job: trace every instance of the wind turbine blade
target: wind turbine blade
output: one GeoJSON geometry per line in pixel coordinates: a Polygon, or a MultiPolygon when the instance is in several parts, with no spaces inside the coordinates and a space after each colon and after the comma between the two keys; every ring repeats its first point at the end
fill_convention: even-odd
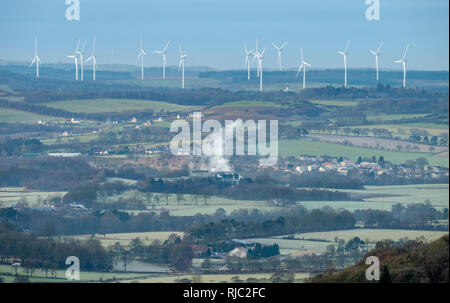
{"type": "Polygon", "coordinates": [[[248,50],[246,45],[245,42],[243,44],[246,55],[247,57],[248,55],[248,50]]]}
{"type": "Polygon", "coordinates": [[[35,57],[29,66],[29,68],[35,63],[36,59],[35,57]]]}
{"type": "Polygon", "coordinates": [[[403,59],[405,59],[409,48],[409,43],[406,47],[403,57],[403,59]]]}
{"type": "Polygon", "coordinates": [[[371,50],[370,51],[371,53],[376,56],[377,54],[375,51],[371,50]]]}
{"type": "Polygon", "coordinates": [[[266,45],[263,50],[260,54],[261,58],[264,53],[267,47],[266,45]]]}
{"type": "Polygon", "coordinates": [[[346,47],[344,51],[345,52],[346,52],[349,46],[350,40],[348,40],[346,47]]]}
{"type": "Polygon", "coordinates": [[[404,61],[402,60],[396,60],[393,62],[398,63],[402,63],[404,61]]]}
{"type": "Polygon", "coordinates": [[[276,44],[272,42],[272,44],[278,51],[280,49],[276,44]]]}
{"type": "Polygon", "coordinates": [[[379,54],[383,46],[384,42],[381,42],[381,43],[378,48],[376,53],[379,54]]]}
{"type": "Polygon", "coordinates": [[[79,38],[78,41],[77,46],[75,52],[77,52],[79,48],[80,40],[79,38]]]}
{"type": "Polygon", "coordinates": [[[303,67],[303,62],[299,67],[298,71],[297,72],[296,76],[298,76],[300,72],[303,67]]]}
{"type": "Polygon", "coordinates": [[[92,56],[93,56],[95,52],[96,39],[94,36],[93,43],[92,56]]]}
{"type": "Polygon", "coordinates": [[[170,39],[165,46],[163,50],[163,52],[166,52],[169,45],[170,45],[171,41],[170,39]]]}
{"type": "Polygon", "coordinates": [[[305,61],[302,63],[307,66],[311,66],[312,65],[305,61]]]}
{"type": "Polygon", "coordinates": [[[302,63],[304,61],[303,50],[303,44],[301,47],[301,57],[302,63]]]}
{"type": "Polygon", "coordinates": [[[81,52],[84,52],[86,46],[87,40],[85,40],[83,46],[81,50],[81,52]]]}
{"type": "Polygon", "coordinates": [[[281,49],[283,49],[288,43],[289,42],[285,42],[280,48],[281,49]]]}
{"type": "Polygon", "coordinates": [[[39,63],[41,63],[41,61],[39,57],[37,55],[36,58],[39,63]]]}
{"type": "Polygon", "coordinates": [[[344,55],[346,54],[342,51],[338,51],[339,54],[344,55]]]}

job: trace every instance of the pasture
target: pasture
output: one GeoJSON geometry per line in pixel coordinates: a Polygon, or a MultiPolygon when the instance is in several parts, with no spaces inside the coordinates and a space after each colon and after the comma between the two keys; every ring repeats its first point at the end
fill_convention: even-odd
{"type": "MultiPolygon", "coordinates": [[[[162,242],[168,239],[171,234],[175,234],[181,237],[183,236],[183,232],[171,231],[164,231],[160,232],[151,232],[129,233],[119,233],[102,235],[98,234],[95,235],[94,238],[100,241],[104,247],[107,247],[113,245],[118,242],[123,246],[128,246],[131,240],[138,238],[142,241],[144,245],[149,246],[153,241],[158,240],[162,242]]],[[[71,236],[68,238],[73,238],[81,240],[87,240],[93,237],[90,235],[79,235],[75,236],[71,236]]]]}
{"type": "Polygon", "coordinates": [[[21,199],[27,202],[29,206],[35,207],[38,206],[43,206],[43,200],[56,196],[64,196],[66,192],[51,192],[33,191],[27,190],[21,187],[5,187],[0,189],[0,207],[8,207],[13,206],[21,199]]]}
{"type": "Polygon", "coordinates": [[[381,155],[388,161],[398,164],[403,163],[408,160],[413,160],[424,156],[429,161],[430,165],[436,165],[448,167],[449,165],[448,157],[442,157],[436,156],[430,153],[404,152],[381,150],[352,146],[334,143],[322,142],[316,142],[309,140],[301,139],[299,140],[279,140],[279,154],[284,157],[289,156],[297,156],[304,154],[320,156],[325,155],[339,157],[341,156],[356,161],[359,156],[371,158],[374,156],[378,159],[381,155]]]}
{"type": "MultiPolygon", "coordinates": [[[[322,142],[337,143],[341,144],[350,143],[354,146],[374,149],[395,151],[399,151],[399,148],[404,151],[409,152],[413,146],[417,147],[419,152],[430,154],[430,145],[423,144],[400,140],[380,138],[376,137],[352,136],[331,135],[319,134],[313,134],[308,137],[313,137],[318,139],[322,142]]],[[[433,153],[439,153],[443,152],[448,151],[448,147],[440,146],[433,146],[433,153]]]]}
{"type": "MultiPolygon", "coordinates": [[[[109,272],[98,272],[80,271],[80,282],[98,282],[103,281],[108,279],[125,280],[147,278],[152,276],[148,274],[138,273],[109,272]]],[[[33,274],[33,277],[30,278],[30,282],[47,283],[69,282],[65,276],[65,270],[57,270],[56,272],[55,279],[50,277],[51,274],[49,270],[47,278],[44,270],[36,269],[33,274]]],[[[13,282],[15,272],[13,268],[9,265],[0,265],[0,277],[4,278],[6,282],[13,282]]],[[[18,268],[18,275],[26,275],[26,270],[23,268],[18,268]]]]}
{"type": "Polygon", "coordinates": [[[77,113],[90,113],[113,112],[120,112],[132,110],[146,110],[150,109],[157,113],[163,111],[168,112],[187,111],[195,109],[196,107],[185,106],[164,102],[143,100],[123,99],[85,99],[83,100],[73,100],[49,102],[42,104],[49,107],[51,107],[77,113]]]}
{"type": "Polygon", "coordinates": [[[440,210],[444,208],[449,208],[449,184],[418,184],[414,185],[388,186],[367,186],[362,190],[340,190],[351,193],[354,196],[362,197],[364,201],[307,201],[297,203],[309,209],[320,208],[326,206],[335,209],[345,209],[351,211],[358,209],[376,209],[390,211],[393,205],[398,203],[406,205],[413,203],[423,203],[428,199],[432,206],[440,210]]]}
{"type": "Polygon", "coordinates": [[[336,237],[347,241],[355,237],[359,237],[363,241],[369,240],[369,242],[373,243],[387,239],[397,241],[403,238],[407,238],[410,240],[414,240],[417,238],[424,237],[428,241],[433,241],[448,233],[448,232],[433,231],[411,230],[380,229],[353,229],[349,230],[341,230],[325,232],[316,232],[296,234],[292,235],[297,239],[315,239],[329,241],[323,243],[331,244],[328,242],[334,242],[336,237]]]}
{"type": "MultiPolygon", "coordinates": [[[[256,273],[252,274],[201,274],[201,283],[211,283],[232,282],[232,277],[237,277],[241,280],[246,280],[250,278],[265,279],[269,279],[272,273],[256,273]]],[[[182,279],[192,279],[193,275],[181,274],[177,275],[173,274],[174,275],[167,275],[155,276],[148,278],[144,278],[125,281],[122,282],[141,283],[171,283],[176,282],[182,279]]],[[[303,282],[303,280],[309,277],[307,273],[296,273],[295,278],[296,282],[303,282]]]]}
{"type": "Polygon", "coordinates": [[[23,123],[28,124],[35,123],[39,120],[44,120],[48,122],[64,122],[66,119],[49,116],[42,115],[29,112],[11,109],[7,109],[0,107],[0,122],[15,123],[23,123]]]}

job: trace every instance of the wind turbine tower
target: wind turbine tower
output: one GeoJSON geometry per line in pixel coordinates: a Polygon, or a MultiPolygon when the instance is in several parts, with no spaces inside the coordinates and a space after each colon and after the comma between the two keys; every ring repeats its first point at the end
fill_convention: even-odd
{"type": "Polygon", "coordinates": [[[408,51],[409,45],[409,43],[406,47],[403,57],[400,59],[393,62],[400,63],[401,63],[403,67],[403,88],[407,87],[406,86],[406,61],[407,63],[406,56],[408,51]]]}
{"type": "Polygon", "coordinates": [[[29,67],[31,67],[35,62],[36,64],[36,78],[39,78],[39,65],[41,62],[41,61],[38,56],[37,51],[37,37],[35,37],[35,54],[33,60],[30,65],[29,67]]]}
{"type": "Polygon", "coordinates": [[[305,59],[304,61],[303,50],[303,45],[301,48],[301,63],[298,70],[297,75],[297,77],[302,69],[303,69],[303,83],[302,88],[305,89],[306,85],[306,68],[307,66],[311,66],[305,59]]]}
{"type": "Polygon", "coordinates": [[[96,40],[94,37],[93,44],[92,54],[86,61],[87,64],[90,61],[92,61],[93,71],[93,81],[97,80],[96,79],[96,68],[97,66],[95,54],[95,46],[96,40]]]}
{"type": "Polygon", "coordinates": [[[70,58],[74,59],[75,69],[75,78],[77,82],[78,80],[78,55],[79,51],[78,50],[80,42],[80,40],[78,40],[78,43],[73,55],[66,56],[68,57],[66,58],[70,58]]]}
{"type": "Polygon", "coordinates": [[[278,58],[277,60],[279,68],[279,71],[282,71],[282,52],[284,48],[287,44],[289,42],[285,42],[283,45],[279,46],[278,46],[274,43],[271,44],[274,46],[278,53],[278,58]]]}
{"type": "Polygon", "coordinates": [[[383,46],[383,41],[379,46],[377,50],[376,51],[370,50],[371,53],[375,56],[376,72],[376,76],[377,82],[379,79],[379,55],[383,46]]]}
{"type": "Polygon", "coordinates": [[[260,90],[262,93],[262,87],[263,87],[262,83],[263,79],[263,68],[262,64],[264,57],[264,53],[266,49],[266,46],[262,52],[256,51],[254,52],[255,58],[257,58],[258,61],[257,62],[258,69],[257,70],[259,71],[260,85],[260,90]]]}
{"type": "Polygon", "coordinates": [[[136,60],[140,60],[138,59],[141,58],[141,80],[144,80],[144,55],[147,55],[143,48],[143,44],[142,37],[140,39],[140,50],[139,52],[136,60]]]}
{"type": "Polygon", "coordinates": [[[347,44],[344,50],[345,51],[338,51],[339,54],[343,55],[344,61],[344,87],[347,87],[347,57],[348,53],[347,51],[349,46],[350,40],[348,40],[347,44]]]}
{"type": "Polygon", "coordinates": [[[185,62],[185,58],[189,57],[188,56],[187,54],[183,54],[181,46],[180,47],[180,59],[178,71],[181,69],[182,74],[181,81],[182,79],[181,88],[184,89],[184,76],[185,62]]]}
{"type": "Polygon", "coordinates": [[[252,50],[248,51],[246,44],[244,42],[245,58],[244,67],[247,67],[248,75],[248,80],[250,80],[250,63],[249,56],[253,54],[254,50],[252,50]]]}
{"type": "Polygon", "coordinates": [[[163,74],[163,79],[167,78],[166,77],[166,75],[165,70],[167,65],[166,58],[166,52],[169,45],[171,41],[169,40],[163,49],[164,50],[158,51],[153,51],[153,53],[162,55],[163,63],[162,62],[163,74]]]}

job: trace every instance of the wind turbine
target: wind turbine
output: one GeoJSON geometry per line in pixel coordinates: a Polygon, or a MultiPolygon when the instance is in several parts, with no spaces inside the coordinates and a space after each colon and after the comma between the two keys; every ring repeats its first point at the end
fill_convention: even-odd
{"type": "Polygon", "coordinates": [[[142,36],[140,39],[140,50],[136,60],[140,60],[138,59],[141,58],[141,80],[144,80],[144,55],[148,55],[147,54],[143,49],[143,47],[142,36]]]}
{"type": "Polygon", "coordinates": [[[301,48],[301,64],[298,70],[297,75],[297,77],[300,72],[302,68],[303,70],[303,84],[302,88],[305,89],[306,80],[306,66],[311,66],[308,62],[304,60],[303,51],[303,45],[301,48]]]}
{"type": "Polygon", "coordinates": [[[35,54],[33,60],[30,65],[29,68],[35,63],[36,63],[36,78],[39,78],[39,65],[41,62],[41,61],[38,56],[37,51],[37,37],[35,37],[35,54]]]}
{"type": "Polygon", "coordinates": [[[250,80],[250,62],[249,58],[252,53],[253,55],[254,50],[252,50],[248,51],[246,44],[244,42],[245,58],[244,67],[247,67],[248,73],[248,80],[250,80]]]}
{"type": "Polygon", "coordinates": [[[262,91],[262,87],[263,73],[262,61],[264,57],[265,56],[263,56],[266,49],[266,46],[262,52],[256,51],[254,53],[256,59],[257,57],[258,62],[257,64],[259,73],[260,83],[260,91],[262,91]]]}
{"type": "Polygon", "coordinates": [[[184,61],[187,56],[188,58],[188,55],[187,54],[183,54],[182,49],[180,44],[180,60],[178,70],[179,72],[181,68],[182,74],[182,84],[181,88],[184,89],[184,68],[185,66],[184,61]]]}
{"type": "Polygon", "coordinates": [[[274,43],[271,44],[276,48],[276,49],[278,53],[278,60],[279,70],[282,71],[282,52],[284,48],[287,44],[289,42],[285,42],[283,45],[279,46],[278,46],[274,43]]]}
{"type": "Polygon", "coordinates": [[[84,63],[83,58],[84,52],[86,45],[87,41],[85,39],[85,42],[84,42],[81,50],[76,52],[79,56],[80,58],[81,74],[81,81],[85,80],[84,79],[84,63]]]}
{"type": "Polygon", "coordinates": [[[73,58],[74,60],[76,75],[76,81],[78,81],[78,52],[79,52],[78,50],[80,42],[80,40],[78,40],[78,43],[73,55],[70,55],[66,57],[69,58],[73,58]]]}
{"type": "MultiPolygon", "coordinates": [[[[256,59],[257,59],[256,53],[258,52],[258,38],[256,38],[255,49],[253,53],[254,56],[253,61],[256,59]]],[[[258,78],[259,76],[259,69],[258,64],[256,69],[257,73],[258,78]]]]}
{"type": "Polygon", "coordinates": [[[166,58],[166,52],[169,45],[171,41],[169,40],[163,49],[164,50],[158,51],[153,51],[153,53],[162,55],[163,61],[163,66],[162,64],[163,70],[163,79],[165,79],[165,69],[167,65],[166,58]]]}
{"type": "Polygon", "coordinates": [[[377,82],[379,79],[379,55],[383,46],[383,41],[379,46],[377,50],[376,51],[370,50],[371,53],[375,56],[376,70],[376,76],[377,82]]]}
{"type": "Polygon", "coordinates": [[[86,61],[87,64],[90,61],[92,61],[93,71],[93,79],[95,82],[96,78],[96,66],[97,66],[95,54],[95,44],[96,40],[94,37],[93,41],[93,45],[92,54],[86,61]]]}
{"type": "Polygon", "coordinates": [[[405,89],[406,85],[406,61],[407,63],[406,57],[409,46],[409,43],[406,47],[404,54],[402,58],[402,59],[394,61],[394,62],[398,63],[402,63],[403,69],[403,86],[405,89]]]}
{"type": "Polygon", "coordinates": [[[345,72],[344,87],[348,86],[347,85],[347,55],[348,55],[347,51],[350,41],[349,39],[347,43],[347,44],[344,50],[345,51],[338,51],[339,54],[343,55],[344,59],[344,74],[345,72]]]}

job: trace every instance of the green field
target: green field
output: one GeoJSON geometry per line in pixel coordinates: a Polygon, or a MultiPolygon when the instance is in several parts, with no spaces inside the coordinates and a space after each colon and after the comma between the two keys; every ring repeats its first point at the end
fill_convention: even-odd
{"type": "Polygon", "coordinates": [[[228,102],[222,105],[214,107],[212,108],[231,107],[268,107],[281,108],[285,107],[278,103],[270,101],[266,101],[246,100],[241,100],[243,101],[238,101],[228,102]]]}
{"type": "MultiPolygon", "coordinates": [[[[114,244],[118,242],[122,245],[129,245],[130,241],[136,238],[140,238],[143,243],[148,246],[155,240],[159,240],[163,242],[168,239],[171,234],[176,234],[181,237],[183,236],[183,232],[171,231],[165,231],[161,232],[151,232],[129,233],[121,233],[101,235],[95,235],[95,239],[98,239],[102,244],[102,245],[106,247],[114,244]]],[[[74,238],[82,240],[86,240],[92,238],[92,235],[80,235],[76,236],[70,236],[70,238],[74,238]]]]}
{"type": "MultiPolygon", "coordinates": [[[[210,283],[231,282],[232,280],[231,278],[238,276],[238,278],[245,281],[249,278],[265,279],[269,279],[272,273],[258,273],[254,274],[201,274],[201,283],[210,283]]],[[[151,278],[145,279],[139,279],[124,281],[125,282],[153,283],[172,283],[182,279],[192,279],[192,275],[177,275],[155,276],[151,278]]],[[[296,282],[301,282],[308,277],[308,273],[296,273],[295,276],[296,282]]]]}
{"type": "Polygon", "coordinates": [[[408,123],[402,124],[402,125],[410,127],[427,128],[436,129],[440,129],[448,131],[450,125],[446,124],[429,123],[423,122],[417,122],[415,123],[408,123]]]}
{"type": "Polygon", "coordinates": [[[397,120],[406,119],[421,118],[426,116],[429,114],[388,114],[370,115],[370,113],[367,117],[367,120],[370,121],[381,121],[397,120]]]}
{"type": "Polygon", "coordinates": [[[43,200],[53,196],[64,196],[66,192],[52,192],[30,191],[20,187],[7,187],[5,188],[0,188],[0,207],[7,207],[15,205],[18,200],[22,198],[26,198],[26,200],[29,206],[38,206],[39,199],[43,200]]]}
{"type": "Polygon", "coordinates": [[[165,102],[141,100],[123,99],[88,99],[86,100],[74,100],[50,102],[44,103],[45,106],[56,108],[77,113],[90,113],[113,112],[119,112],[131,110],[138,110],[151,109],[156,113],[163,111],[167,112],[186,111],[195,109],[195,107],[184,106],[165,102]]]}
{"type": "Polygon", "coordinates": [[[258,238],[244,239],[256,243],[260,243],[264,245],[269,245],[278,244],[280,250],[280,254],[287,255],[296,255],[316,253],[326,251],[326,247],[330,244],[329,242],[313,241],[303,240],[299,240],[281,239],[278,237],[273,237],[269,238],[258,238]]]}
{"type": "Polygon", "coordinates": [[[416,159],[424,156],[429,161],[430,165],[436,165],[449,167],[449,161],[448,157],[440,157],[425,153],[405,152],[401,152],[381,150],[359,147],[323,142],[316,142],[302,139],[300,140],[280,140],[279,145],[279,154],[284,157],[291,156],[297,156],[304,154],[320,156],[325,155],[339,157],[341,156],[356,161],[359,156],[372,158],[373,155],[378,159],[381,155],[384,156],[385,160],[395,163],[403,163],[408,160],[416,159]]]}
{"type": "MultiPolygon", "coordinates": [[[[153,275],[139,273],[105,272],[96,272],[80,271],[80,282],[98,282],[102,280],[111,279],[115,278],[119,280],[141,279],[150,277],[153,275]]],[[[56,270],[56,278],[47,278],[43,270],[38,269],[33,273],[33,277],[30,278],[30,282],[52,283],[61,282],[69,282],[65,277],[65,270],[56,270]]],[[[0,277],[4,278],[6,282],[14,282],[14,271],[12,267],[8,265],[0,265],[0,277]]],[[[20,268],[18,271],[18,275],[26,275],[26,272],[24,268],[20,268]]],[[[50,271],[48,274],[50,275],[50,271]]]]}
{"type": "Polygon", "coordinates": [[[318,105],[331,106],[339,106],[344,107],[351,106],[355,106],[359,103],[358,102],[357,100],[353,101],[334,100],[333,100],[310,100],[310,102],[318,105]]]}
{"type": "MultiPolygon", "coordinates": [[[[265,201],[247,200],[234,200],[216,196],[212,196],[207,199],[207,203],[205,206],[203,201],[200,197],[196,206],[194,196],[187,194],[183,195],[185,201],[180,201],[179,205],[175,194],[169,194],[169,202],[166,206],[166,199],[164,195],[156,193],[154,193],[149,206],[145,195],[139,195],[139,198],[143,200],[148,207],[148,211],[153,211],[158,212],[163,211],[169,211],[171,215],[184,216],[192,216],[198,213],[205,214],[212,214],[219,208],[223,208],[228,215],[233,211],[241,209],[258,209],[262,211],[269,211],[277,209],[276,207],[266,205],[265,201]],[[156,197],[157,195],[160,199],[159,205],[157,204],[156,197]],[[154,207],[151,206],[152,203],[154,207]]],[[[120,198],[124,199],[134,197],[137,193],[129,191],[127,191],[119,195],[108,197],[107,201],[116,201],[120,198]]],[[[136,214],[143,211],[128,211],[131,213],[136,214]]]]}
{"type": "Polygon", "coordinates": [[[440,210],[443,208],[449,208],[449,184],[417,184],[415,185],[387,186],[365,186],[365,190],[340,190],[362,197],[364,201],[309,201],[299,202],[298,204],[310,209],[320,208],[326,206],[335,209],[345,209],[351,211],[358,209],[376,209],[390,211],[393,205],[400,203],[405,205],[413,203],[423,203],[428,199],[432,206],[440,210]]]}
{"type": "Polygon", "coordinates": [[[417,129],[428,132],[432,136],[438,136],[442,133],[448,133],[448,127],[442,126],[442,124],[427,123],[423,124],[428,127],[422,127],[415,123],[405,124],[381,124],[365,125],[351,126],[350,129],[359,128],[382,128],[386,129],[391,132],[395,135],[404,135],[408,137],[410,134],[411,129],[417,129]]]}
{"type": "Polygon", "coordinates": [[[424,237],[428,241],[433,241],[448,233],[449,232],[432,231],[410,230],[379,229],[354,229],[350,230],[341,230],[326,232],[316,232],[296,234],[293,236],[297,239],[319,239],[334,242],[335,237],[348,241],[356,236],[365,241],[367,239],[372,243],[383,240],[388,239],[396,241],[405,237],[411,240],[415,240],[417,238],[424,237]]]}
{"type": "Polygon", "coordinates": [[[64,122],[66,119],[37,114],[29,112],[17,110],[1,108],[0,106],[0,122],[15,123],[24,123],[28,124],[37,122],[39,120],[44,120],[48,122],[64,122]]]}

